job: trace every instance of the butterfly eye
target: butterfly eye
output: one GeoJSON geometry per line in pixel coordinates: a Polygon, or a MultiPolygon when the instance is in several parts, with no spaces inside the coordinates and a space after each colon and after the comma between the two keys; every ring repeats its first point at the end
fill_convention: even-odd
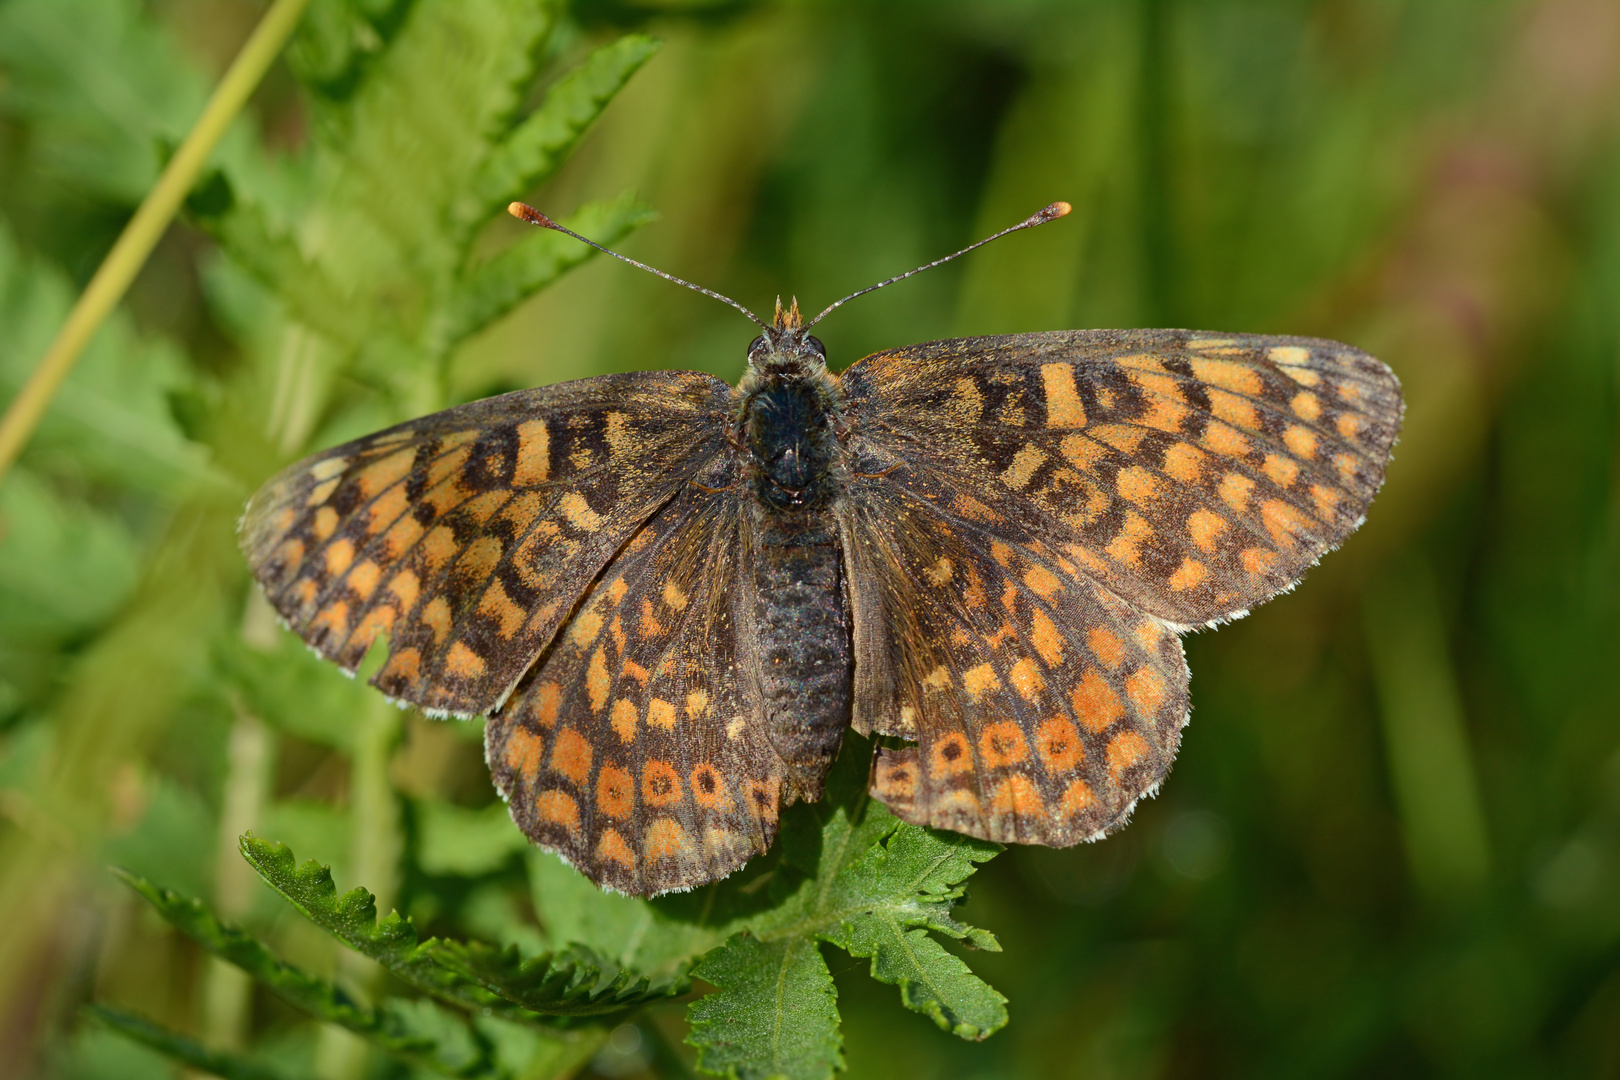
{"type": "Polygon", "coordinates": [[[765,343],[765,338],[762,334],[754,338],[748,347],[747,354],[751,360],[759,350],[761,350],[765,343]]]}
{"type": "Polygon", "coordinates": [[[808,347],[824,360],[826,357],[826,351],[823,343],[817,338],[813,336],[807,336],[805,340],[808,347]]]}

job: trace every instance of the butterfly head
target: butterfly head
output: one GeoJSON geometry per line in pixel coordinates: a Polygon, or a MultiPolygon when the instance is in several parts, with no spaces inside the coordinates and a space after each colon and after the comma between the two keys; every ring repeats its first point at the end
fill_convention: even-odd
{"type": "Polygon", "coordinates": [[[750,343],[747,356],[750,372],[757,375],[819,374],[826,372],[826,354],[823,342],[808,333],[795,297],[789,308],[784,308],[778,297],[773,323],[750,343]]]}

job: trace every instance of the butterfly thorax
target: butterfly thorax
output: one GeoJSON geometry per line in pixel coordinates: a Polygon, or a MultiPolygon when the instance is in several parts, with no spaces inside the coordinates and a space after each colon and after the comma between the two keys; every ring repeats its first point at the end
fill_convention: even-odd
{"type": "Polygon", "coordinates": [[[740,385],[739,435],[746,462],[755,600],[754,624],[759,650],[759,692],[764,706],[766,731],[785,767],[786,798],[818,799],[826,773],[849,723],[853,664],[840,547],[830,505],[837,494],[835,464],[838,388],[826,367],[823,345],[800,328],[795,310],[750,346],[748,370],[740,385]]]}

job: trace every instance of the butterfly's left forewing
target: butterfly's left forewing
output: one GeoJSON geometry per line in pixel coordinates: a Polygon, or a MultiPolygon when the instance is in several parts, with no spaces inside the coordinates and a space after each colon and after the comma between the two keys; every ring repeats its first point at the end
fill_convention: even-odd
{"type": "Polygon", "coordinates": [[[406,423],[299,461],[268,481],[249,503],[240,531],[248,562],[277,612],[320,654],[353,672],[375,640],[387,635],[389,656],[371,682],[394,698],[437,711],[470,716],[494,708],[534,660],[620,545],[723,447],[733,389],[710,376],[685,372],[641,372],[586,379],[474,402],[406,423]]]}

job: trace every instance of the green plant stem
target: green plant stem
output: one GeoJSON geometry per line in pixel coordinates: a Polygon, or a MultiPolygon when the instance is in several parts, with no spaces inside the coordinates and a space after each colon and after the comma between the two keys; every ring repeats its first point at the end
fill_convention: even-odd
{"type": "Polygon", "coordinates": [[[90,281],[49,348],[0,421],[0,478],[10,469],[83,350],[137,276],[193,186],[215,147],[242,108],[295,28],[310,0],[276,0],[233,62],[199,118],[90,281]]]}

